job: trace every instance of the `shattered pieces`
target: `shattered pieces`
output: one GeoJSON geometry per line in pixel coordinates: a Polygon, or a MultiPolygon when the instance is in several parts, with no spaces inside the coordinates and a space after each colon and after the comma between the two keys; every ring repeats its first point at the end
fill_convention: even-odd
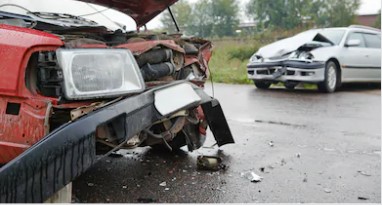
{"type": "Polygon", "coordinates": [[[358,199],[361,200],[368,200],[370,198],[359,196],[358,199]]]}
{"type": "Polygon", "coordinates": [[[360,171],[356,171],[360,174],[366,176],[370,176],[372,175],[363,171],[359,170],[360,171]]]}
{"type": "Polygon", "coordinates": [[[94,183],[90,183],[90,182],[86,184],[90,187],[92,187],[96,185],[94,183]]]}
{"type": "Polygon", "coordinates": [[[247,171],[249,172],[245,172],[241,173],[241,177],[245,178],[255,183],[263,181],[261,180],[264,178],[258,175],[252,171],[247,171]]]}
{"type": "Polygon", "coordinates": [[[127,189],[127,186],[125,185],[121,187],[124,189],[127,189]]]}
{"type": "Polygon", "coordinates": [[[296,157],[299,158],[301,157],[301,153],[296,153],[296,157]]]}
{"type": "Polygon", "coordinates": [[[159,184],[159,186],[166,187],[167,185],[167,183],[165,182],[163,182],[159,184]]]}
{"type": "Polygon", "coordinates": [[[169,191],[171,189],[169,188],[165,188],[165,191],[169,191]]]}
{"type": "Polygon", "coordinates": [[[268,145],[271,147],[274,147],[273,141],[269,141],[268,145]]]}
{"type": "Polygon", "coordinates": [[[330,190],[332,189],[327,188],[324,188],[324,192],[329,193],[333,192],[330,190]]]}

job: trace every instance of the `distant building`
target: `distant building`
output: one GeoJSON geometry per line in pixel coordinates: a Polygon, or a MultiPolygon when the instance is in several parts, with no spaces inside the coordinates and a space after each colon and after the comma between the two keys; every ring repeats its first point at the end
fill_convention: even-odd
{"type": "Polygon", "coordinates": [[[367,14],[363,15],[357,15],[355,21],[358,24],[366,26],[374,27],[377,20],[379,14],[367,14]]]}

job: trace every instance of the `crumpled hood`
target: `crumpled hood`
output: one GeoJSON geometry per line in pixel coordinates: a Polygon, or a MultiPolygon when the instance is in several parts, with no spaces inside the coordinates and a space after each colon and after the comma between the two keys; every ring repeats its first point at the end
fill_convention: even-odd
{"type": "Polygon", "coordinates": [[[307,44],[313,42],[320,42],[325,43],[330,45],[334,45],[332,42],[325,37],[319,33],[320,29],[316,29],[312,30],[309,30],[288,38],[280,40],[265,46],[261,48],[257,51],[256,55],[260,56],[264,58],[271,58],[280,57],[284,55],[294,51],[307,44]]]}
{"type": "Polygon", "coordinates": [[[117,10],[130,16],[136,21],[138,27],[145,25],[148,22],[159,14],[169,6],[173,4],[179,0],[79,0],[79,1],[96,4],[111,8],[117,10]]]}

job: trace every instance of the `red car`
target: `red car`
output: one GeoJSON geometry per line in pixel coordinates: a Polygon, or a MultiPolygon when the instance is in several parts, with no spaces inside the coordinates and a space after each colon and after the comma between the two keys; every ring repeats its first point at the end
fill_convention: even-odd
{"type": "MultiPolygon", "coordinates": [[[[120,149],[128,149],[144,146],[174,150],[186,145],[190,151],[200,148],[205,140],[206,130],[209,126],[219,146],[234,142],[230,130],[218,101],[203,92],[203,86],[208,76],[208,62],[211,56],[211,45],[209,41],[197,38],[184,38],[179,34],[172,35],[143,32],[126,32],[122,30],[111,30],[95,22],[82,17],[69,14],[29,11],[24,14],[0,11],[0,165],[0,202],[42,202],[58,191],[84,172],[101,157],[120,149]]],[[[138,29],[177,1],[173,0],[155,0],[91,0],[92,3],[109,7],[127,14],[135,20],[138,29]]],[[[22,7],[13,4],[8,6],[22,7]]]]}

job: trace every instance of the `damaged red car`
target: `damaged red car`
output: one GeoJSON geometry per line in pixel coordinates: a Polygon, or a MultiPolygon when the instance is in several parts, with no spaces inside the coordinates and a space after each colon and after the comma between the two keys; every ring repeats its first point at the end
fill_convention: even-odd
{"type": "Polygon", "coordinates": [[[164,10],[168,9],[177,0],[82,0],[74,3],[93,8],[104,6],[103,10],[96,10],[94,14],[101,14],[105,11],[118,11],[134,19],[136,31],[127,31],[124,26],[109,19],[119,29],[112,29],[90,18],[93,14],[78,15],[78,8],[63,12],[42,10],[38,10],[36,4],[29,7],[15,2],[0,5],[0,165],[0,202],[43,202],[83,173],[100,158],[117,150],[148,146],[166,149],[170,151],[185,146],[191,151],[201,148],[205,140],[208,126],[219,146],[235,143],[218,100],[206,94],[203,90],[204,84],[209,75],[208,62],[211,57],[211,42],[198,38],[185,38],[180,33],[174,34],[139,32],[140,28],[164,10]]]}

